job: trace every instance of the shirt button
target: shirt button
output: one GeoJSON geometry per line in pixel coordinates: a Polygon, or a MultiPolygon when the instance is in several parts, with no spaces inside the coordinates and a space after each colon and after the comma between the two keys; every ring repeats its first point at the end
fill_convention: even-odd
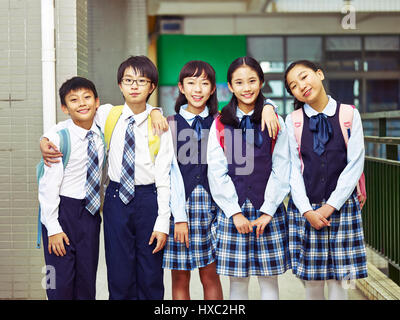
{"type": "Polygon", "coordinates": [[[321,167],[325,167],[325,163],[321,163],[321,167]]]}
{"type": "Polygon", "coordinates": [[[200,175],[198,175],[195,177],[199,180],[200,179],[200,175]]]}
{"type": "Polygon", "coordinates": [[[325,182],[325,178],[321,178],[321,182],[324,183],[325,182]]]}

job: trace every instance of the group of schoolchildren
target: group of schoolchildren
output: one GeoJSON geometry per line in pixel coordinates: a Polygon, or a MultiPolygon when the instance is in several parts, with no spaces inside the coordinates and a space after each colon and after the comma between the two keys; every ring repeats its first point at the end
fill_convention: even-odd
{"type": "Polygon", "coordinates": [[[45,165],[39,181],[40,218],[46,264],[55,267],[55,288],[47,288],[48,299],[95,299],[100,227],[103,218],[109,299],[164,299],[163,269],[171,269],[173,300],[189,299],[191,270],[198,269],[205,299],[224,299],[219,275],[228,276],[230,281],[229,299],[248,300],[249,276],[257,276],[262,299],[279,300],[278,276],[289,269],[304,282],[306,299],[324,299],[324,287],[327,282],[329,299],[348,299],[344,281],[367,277],[366,256],[362,229],[361,208],[366,198],[356,190],[364,163],[363,132],[359,112],[354,108],[336,101],[326,93],[323,85],[324,73],[318,66],[307,60],[293,62],[285,72],[285,88],[294,98],[295,111],[288,115],[285,122],[276,112],[277,108],[272,101],[263,97],[264,74],[258,62],[250,57],[239,57],[228,67],[227,82],[233,98],[219,113],[214,69],[206,62],[197,60],[186,63],[179,74],[179,94],[175,106],[176,115],[164,118],[160,109],[146,103],[158,84],[158,70],[146,56],[134,56],[121,63],[117,73],[117,82],[126,102],[122,106],[101,105],[94,84],[85,78],[75,77],[66,81],[59,90],[62,111],[71,118],[59,123],[43,135],[40,143],[45,165]],[[109,179],[103,200],[103,183],[109,179]],[[288,206],[282,202],[290,192],[288,206]]]}

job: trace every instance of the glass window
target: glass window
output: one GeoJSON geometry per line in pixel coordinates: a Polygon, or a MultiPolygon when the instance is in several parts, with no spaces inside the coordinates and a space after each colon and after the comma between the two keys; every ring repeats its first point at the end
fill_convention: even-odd
{"type": "Polygon", "coordinates": [[[325,56],[326,62],[325,66],[326,70],[333,71],[360,71],[362,67],[361,58],[361,54],[362,46],[361,37],[356,37],[350,36],[348,37],[326,37],[326,49],[325,56]]]}
{"type": "Polygon", "coordinates": [[[277,97],[283,97],[283,81],[279,80],[267,80],[269,81],[265,81],[265,83],[262,89],[262,93],[268,98],[277,97]]]}
{"type": "Polygon", "coordinates": [[[161,108],[162,106],[164,116],[166,116],[175,114],[174,105],[175,107],[175,102],[179,94],[179,90],[177,86],[160,86],[158,91],[159,95],[159,104],[161,108]]]}
{"type": "Polygon", "coordinates": [[[357,79],[335,79],[333,80],[328,80],[329,90],[329,94],[336,100],[345,103],[354,105],[358,107],[359,103],[359,99],[358,98],[360,94],[359,83],[361,82],[357,79]]]}
{"type": "Polygon", "coordinates": [[[283,37],[247,37],[248,54],[257,60],[260,64],[263,69],[264,73],[284,72],[283,37]]]}
{"type": "Polygon", "coordinates": [[[397,36],[366,36],[364,41],[365,43],[365,50],[368,51],[399,51],[400,49],[400,38],[397,36]]]}
{"type": "Polygon", "coordinates": [[[288,55],[287,59],[289,64],[294,61],[298,60],[302,60],[306,59],[315,62],[320,62],[322,58],[322,37],[287,37],[287,55],[288,55]]]}
{"type": "Polygon", "coordinates": [[[392,110],[400,109],[399,94],[400,80],[367,80],[367,89],[366,87],[367,95],[367,111],[372,112],[392,110]]]}
{"type": "Polygon", "coordinates": [[[388,36],[384,37],[366,36],[365,39],[365,52],[364,71],[381,71],[400,70],[400,38],[397,36],[388,36]]]}

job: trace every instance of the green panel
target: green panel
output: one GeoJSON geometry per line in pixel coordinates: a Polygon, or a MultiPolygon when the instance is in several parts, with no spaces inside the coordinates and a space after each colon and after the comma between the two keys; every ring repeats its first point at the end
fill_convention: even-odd
{"type": "Polygon", "coordinates": [[[172,86],[177,85],[180,70],[187,61],[194,60],[203,60],[211,64],[216,72],[216,83],[226,83],[226,78],[227,70],[231,62],[238,57],[246,55],[246,36],[230,36],[188,35],[159,35],[157,46],[158,68],[160,77],[159,82],[159,86],[172,86]]]}

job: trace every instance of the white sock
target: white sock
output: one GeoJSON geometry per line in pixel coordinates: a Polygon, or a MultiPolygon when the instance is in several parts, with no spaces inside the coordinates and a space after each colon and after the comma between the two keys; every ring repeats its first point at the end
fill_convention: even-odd
{"type": "Polygon", "coordinates": [[[230,279],[230,300],[247,300],[249,299],[248,294],[248,289],[250,277],[229,277],[230,279]]]}
{"type": "Polygon", "coordinates": [[[306,300],[325,300],[324,293],[324,287],[325,281],[323,280],[313,280],[309,281],[304,281],[305,285],[305,296],[306,300]]]}
{"type": "Polygon", "coordinates": [[[342,286],[342,281],[338,280],[328,280],[328,299],[331,300],[347,300],[348,298],[347,293],[348,293],[346,289],[342,286]]]}
{"type": "Polygon", "coordinates": [[[279,300],[279,296],[278,277],[276,276],[260,276],[259,275],[258,280],[260,286],[261,296],[261,300],[279,300]]]}

